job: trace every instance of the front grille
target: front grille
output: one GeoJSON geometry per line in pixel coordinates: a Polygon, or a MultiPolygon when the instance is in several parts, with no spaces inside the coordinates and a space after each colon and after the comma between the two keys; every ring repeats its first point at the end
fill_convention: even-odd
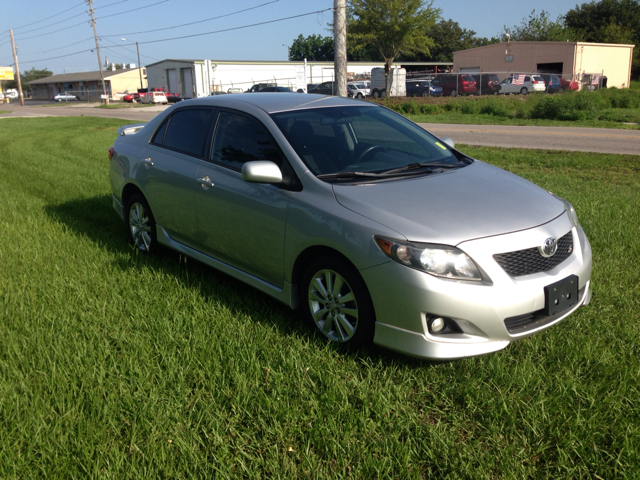
{"type": "Polygon", "coordinates": [[[497,263],[512,277],[517,277],[551,270],[568,258],[573,251],[573,239],[572,232],[570,231],[559,239],[556,253],[551,257],[543,257],[539,252],[537,247],[511,252],[493,255],[497,263]]]}

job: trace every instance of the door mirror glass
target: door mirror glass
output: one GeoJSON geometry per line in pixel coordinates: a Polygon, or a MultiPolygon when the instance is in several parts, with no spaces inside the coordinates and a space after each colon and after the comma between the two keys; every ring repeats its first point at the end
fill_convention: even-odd
{"type": "Polygon", "coordinates": [[[245,162],[242,166],[242,179],[247,182],[256,183],[282,183],[282,174],[280,169],[275,163],[268,161],[251,161],[249,162],[245,162]]]}

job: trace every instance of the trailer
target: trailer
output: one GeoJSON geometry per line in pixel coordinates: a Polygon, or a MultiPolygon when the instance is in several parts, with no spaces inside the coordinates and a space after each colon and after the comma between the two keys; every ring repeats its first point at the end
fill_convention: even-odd
{"type": "MultiPolygon", "coordinates": [[[[403,68],[393,67],[390,72],[391,80],[390,97],[402,97],[406,96],[406,69],[403,68]]],[[[386,82],[385,69],[380,67],[371,69],[371,95],[375,98],[382,98],[387,96],[386,89],[386,82]]]]}

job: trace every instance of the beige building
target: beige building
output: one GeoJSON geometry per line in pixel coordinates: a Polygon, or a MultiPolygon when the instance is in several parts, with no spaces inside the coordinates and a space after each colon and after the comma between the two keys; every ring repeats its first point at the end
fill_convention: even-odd
{"type": "Polygon", "coordinates": [[[632,56],[634,45],[575,42],[528,42],[512,41],[455,52],[453,60],[453,73],[494,72],[502,79],[513,73],[551,73],[560,75],[567,80],[575,80],[585,85],[590,84],[595,75],[607,77],[607,87],[628,88],[630,80],[632,56]]]}
{"type": "MultiPolygon", "coordinates": [[[[77,96],[80,100],[99,101],[102,93],[102,85],[99,71],[86,72],[55,75],[28,82],[28,86],[32,89],[32,99],[51,99],[59,93],[69,93],[77,96]]],[[[106,91],[111,99],[117,99],[116,93],[136,93],[138,88],[146,88],[147,82],[145,69],[134,68],[109,71],[103,71],[106,91]]]]}

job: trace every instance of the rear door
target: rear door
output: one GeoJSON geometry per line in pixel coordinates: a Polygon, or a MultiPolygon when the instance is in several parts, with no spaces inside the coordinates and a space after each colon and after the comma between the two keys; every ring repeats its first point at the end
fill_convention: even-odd
{"type": "Polygon", "coordinates": [[[245,162],[255,160],[269,160],[281,166],[285,159],[277,144],[265,126],[257,118],[232,110],[221,110],[217,116],[214,138],[207,163],[203,163],[197,174],[198,184],[195,196],[198,224],[198,249],[211,256],[274,285],[282,286],[284,281],[284,243],[289,192],[273,185],[244,182],[241,176],[241,168],[245,162]]]}
{"type": "Polygon", "coordinates": [[[191,247],[197,231],[197,224],[194,195],[197,185],[197,172],[204,158],[210,136],[215,111],[210,106],[209,107],[183,108],[176,111],[161,125],[144,151],[142,164],[136,173],[136,178],[140,184],[155,216],[156,223],[165,229],[172,238],[191,247]]]}

